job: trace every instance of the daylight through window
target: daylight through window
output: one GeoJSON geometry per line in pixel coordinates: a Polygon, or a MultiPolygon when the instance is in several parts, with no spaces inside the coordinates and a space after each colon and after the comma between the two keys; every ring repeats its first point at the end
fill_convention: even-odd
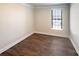
{"type": "Polygon", "coordinates": [[[62,11],[59,7],[59,9],[55,9],[51,10],[52,22],[52,28],[54,29],[61,30],[62,28],[62,11]]]}

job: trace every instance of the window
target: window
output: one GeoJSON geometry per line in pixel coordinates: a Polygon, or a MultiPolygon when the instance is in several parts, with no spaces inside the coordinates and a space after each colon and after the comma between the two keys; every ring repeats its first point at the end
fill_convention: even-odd
{"type": "Polygon", "coordinates": [[[52,28],[57,30],[61,30],[62,28],[62,11],[59,7],[59,9],[56,8],[56,9],[51,10],[51,16],[52,20],[51,18],[52,22],[52,28]]]}

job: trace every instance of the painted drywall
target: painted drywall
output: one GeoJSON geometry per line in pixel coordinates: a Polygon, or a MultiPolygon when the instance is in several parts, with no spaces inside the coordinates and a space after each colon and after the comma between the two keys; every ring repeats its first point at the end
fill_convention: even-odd
{"type": "Polygon", "coordinates": [[[71,3],[70,10],[70,32],[71,38],[70,36],[71,42],[72,40],[74,44],[73,44],[76,49],[76,50],[78,53],[79,55],[79,26],[78,28],[79,22],[79,4],[78,3],[74,4],[76,3],[72,4],[71,3]]]}
{"type": "Polygon", "coordinates": [[[50,35],[52,35],[64,37],[69,37],[69,5],[67,4],[62,4],[64,5],[60,5],[46,6],[38,6],[34,8],[34,14],[35,18],[34,16],[35,25],[34,23],[35,27],[35,31],[36,33],[40,33],[50,35]],[[53,9],[54,8],[62,8],[62,12],[63,22],[63,30],[53,30],[51,27],[51,9],[53,9]]]}
{"type": "Polygon", "coordinates": [[[32,33],[33,33],[33,8],[31,6],[27,6],[25,3],[26,6],[25,6],[22,4],[0,4],[0,50],[6,47],[6,46],[11,44],[16,41],[20,41],[18,40],[25,36],[27,36],[32,33]]]}

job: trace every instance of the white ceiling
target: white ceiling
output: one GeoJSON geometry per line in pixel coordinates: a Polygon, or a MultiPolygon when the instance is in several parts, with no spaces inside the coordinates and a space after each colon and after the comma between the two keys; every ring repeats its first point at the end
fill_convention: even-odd
{"type": "Polygon", "coordinates": [[[27,3],[33,6],[47,6],[56,5],[65,4],[69,4],[67,3],[27,3]]]}

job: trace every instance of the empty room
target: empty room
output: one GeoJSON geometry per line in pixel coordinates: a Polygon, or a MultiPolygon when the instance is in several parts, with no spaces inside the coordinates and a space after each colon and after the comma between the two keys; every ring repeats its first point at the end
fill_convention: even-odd
{"type": "Polygon", "coordinates": [[[79,22],[78,24],[79,20],[79,3],[0,3],[0,56],[78,56],[79,54],[79,27],[78,29],[79,22]]]}

